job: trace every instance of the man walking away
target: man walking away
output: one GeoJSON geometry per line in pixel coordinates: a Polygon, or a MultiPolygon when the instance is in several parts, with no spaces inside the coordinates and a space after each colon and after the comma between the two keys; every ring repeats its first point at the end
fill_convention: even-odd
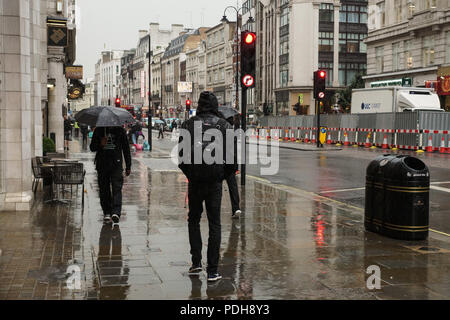
{"type": "Polygon", "coordinates": [[[64,149],[65,151],[69,151],[69,142],[71,138],[70,136],[72,131],[72,122],[68,119],[67,115],[64,115],[64,149]]]}
{"type": "MultiPolygon", "coordinates": [[[[188,179],[188,196],[189,202],[188,227],[192,261],[192,265],[187,274],[192,275],[198,275],[202,270],[202,241],[200,229],[200,222],[203,209],[203,202],[205,202],[206,210],[209,226],[209,234],[207,254],[207,281],[216,281],[222,278],[218,272],[219,254],[221,239],[221,231],[220,212],[222,196],[222,181],[237,170],[236,161],[232,164],[227,164],[223,161],[219,163],[206,164],[204,160],[199,164],[195,163],[194,150],[199,144],[204,152],[212,142],[202,138],[209,129],[219,129],[223,138],[223,160],[226,158],[226,130],[233,127],[219,114],[217,98],[211,92],[202,92],[199,99],[197,115],[184,122],[181,129],[189,130],[191,150],[190,159],[190,163],[185,163],[181,159],[179,166],[188,179]],[[201,127],[202,137],[195,137],[194,130],[196,126],[201,127]]],[[[181,147],[180,156],[183,157],[183,151],[181,147]]],[[[180,136],[179,144],[184,138],[180,136]]]]}
{"type": "MultiPolygon", "coordinates": [[[[161,139],[164,139],[164,125],[161,121],[161,123],[159,123],[159,131],[158,138],[159,140],[161,136],[161,139]]],[[[162,118],[159,120],[163,121],[162,118]]]]}
{"type": "MultiPolygon", "coordinates": [[[[232,218],[235,219],[239,219],[239,218],[241,214],[239,192],[238,188],[235,174],[230,174],[226,179],[229,191],[232,208],[232,218]]],[[[226,120],[233,126],[235,130],[240,127],[235,123],[234,118],[234,117],[230,117],[226,120]]],[[[234,151],[237,152],[237,150],[234,151]]]]}
{"type": "Polygon", "coordinates": [[[124,128],[120,127],[97,127],[94,132],[90,146],[91,152],[97,152],[95,160],[96,168],[98,175],[98,181],[101,205],[104,216],[104,222],[118,224],[120,220],[122,205],[123,169],[123,158],[125,159],[126,169],[126,175],[129,176],[131,172],[131,156],[129,144],[124,128]]]}
{"type": "Polygon", "coordinates": [[[80,129],[82,136],[82,146],[83,150],[86,150],[87,147],[88,137],[89,130],[87,125],[83,124],[80,124],[80,129]]]}
{"type": "Polygon", "coordinates": [[[77,138],[79,137],[79,133],[80,129],[78,122],[75,122],[74,128],[75,130],[75,137],[77,138]]]}

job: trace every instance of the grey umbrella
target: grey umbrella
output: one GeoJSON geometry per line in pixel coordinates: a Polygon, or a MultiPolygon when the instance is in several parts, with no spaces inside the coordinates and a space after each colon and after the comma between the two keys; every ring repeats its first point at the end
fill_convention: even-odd
{"type": "Polygon", "coordinates": [[[92,127],[117,127],[122,126],[125,124],[130,124],[135,122],[135,120],[131,114],[127,110],[115,107],[98,106],[85,109],[79,112],[75,115],[75,119],[80,123],[88,125],[92,127]]]}
{"type": "Polygon", "coordinates": [[[231,107],[220,106],[218,109],[219,109],[219,113],[220,111],[226,120],[227,119],[234,116],[239,115],[239,112],[235,109],[231,107]]]}

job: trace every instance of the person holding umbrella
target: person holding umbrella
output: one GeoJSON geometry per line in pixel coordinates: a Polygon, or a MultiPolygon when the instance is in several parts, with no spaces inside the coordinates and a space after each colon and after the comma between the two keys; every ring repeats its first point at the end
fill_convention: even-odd
{"type": "Polygon", "coordinates": [[[128,177],[131,173],[131,154],[128,139],[123,124],[134,122],[134,120],[128,111],[117,108],[105,107],[94,107],[84,110],[76,115],[77,119],[80,123],[87,124],[95,128],[90,146],[91,152],[96,152],[95,163],[98,176],[98,182],[100,197],[100,201],[104,216],[104,222],[118,224],[121,216],[122,202],[123,172],[123,158],[125,159],[126,171],[128,177]]]}

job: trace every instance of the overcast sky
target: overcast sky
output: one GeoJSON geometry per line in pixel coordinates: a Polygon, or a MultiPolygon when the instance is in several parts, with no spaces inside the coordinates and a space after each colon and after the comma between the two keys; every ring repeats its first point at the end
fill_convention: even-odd
{"type": "MultiPolygon", "coordinates": [[[[126,50],[136,47],[138,39],[138,30],[143,29],[148,30],[150,22],[160,22],[160,29],[170,29],[171,24],[182,24],[186,27],[195,28],[202,26],[211,27],[220,23],[224,10],[227,6],[241,4],[242,0],[77,0],[78,13],[77,22],[77,56],[75,64],[84,66],[84,78],[94,78],[95,64],[99,58],[102,50],[126,50]]],[[[236,16],[235,10],[227,9],[227,16],[234,21],[236,16]]]]}

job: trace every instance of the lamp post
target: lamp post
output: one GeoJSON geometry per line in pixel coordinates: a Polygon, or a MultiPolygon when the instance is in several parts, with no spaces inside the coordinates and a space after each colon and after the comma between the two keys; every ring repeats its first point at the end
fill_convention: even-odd
{"type": "MultiPolygon", "coordinates": [[[[247,88],[242,90],[241,113],[241,128],[244,132],[244,136],[242,137],[241,144],[243,162],[241,165],[241,185],[245,187],[246,173],[246,158],[247,154],[246,147],[246,137],[245,133],[246,129],[247,114],[246,109],[246,101],[247,97],[246,92],[247,88]]],[[[225,14],[225,13],[228,8],[233,8],[236,12],[236,75],[235,73],[236,81],[236,109],[238,108],[239,82],[239,48],[240,44],[239,37],[239,12],[244,7],[238,8],[231,6],[227,6],[229,7],[225,8],[223,18],[220,20],[223,22],[229,22],[225,14]]],[[[251,15],[246,23],[252,23],[255,21],[251,15]]],[[[242,24],[240,27],[242,28],[242,24]]]]}
{"type": "Polygon", "coordinates": [[[148,74],[149,78],[148,79],[149,82],[148,89],[149,90],[148,97],[149,108],[148,113],[148,134],[149,152],[153,151],[152,150],[152,131],[151,124],[153,111],[153,107],[151,105],[151,99],[152,101],[151,94],[151,67],[152,63],[150,62],[151,60],[151,50],[150,35],[148,36],[149,40],[148,56],[149,61],[148,66],[149,64],[148,74]]]}

